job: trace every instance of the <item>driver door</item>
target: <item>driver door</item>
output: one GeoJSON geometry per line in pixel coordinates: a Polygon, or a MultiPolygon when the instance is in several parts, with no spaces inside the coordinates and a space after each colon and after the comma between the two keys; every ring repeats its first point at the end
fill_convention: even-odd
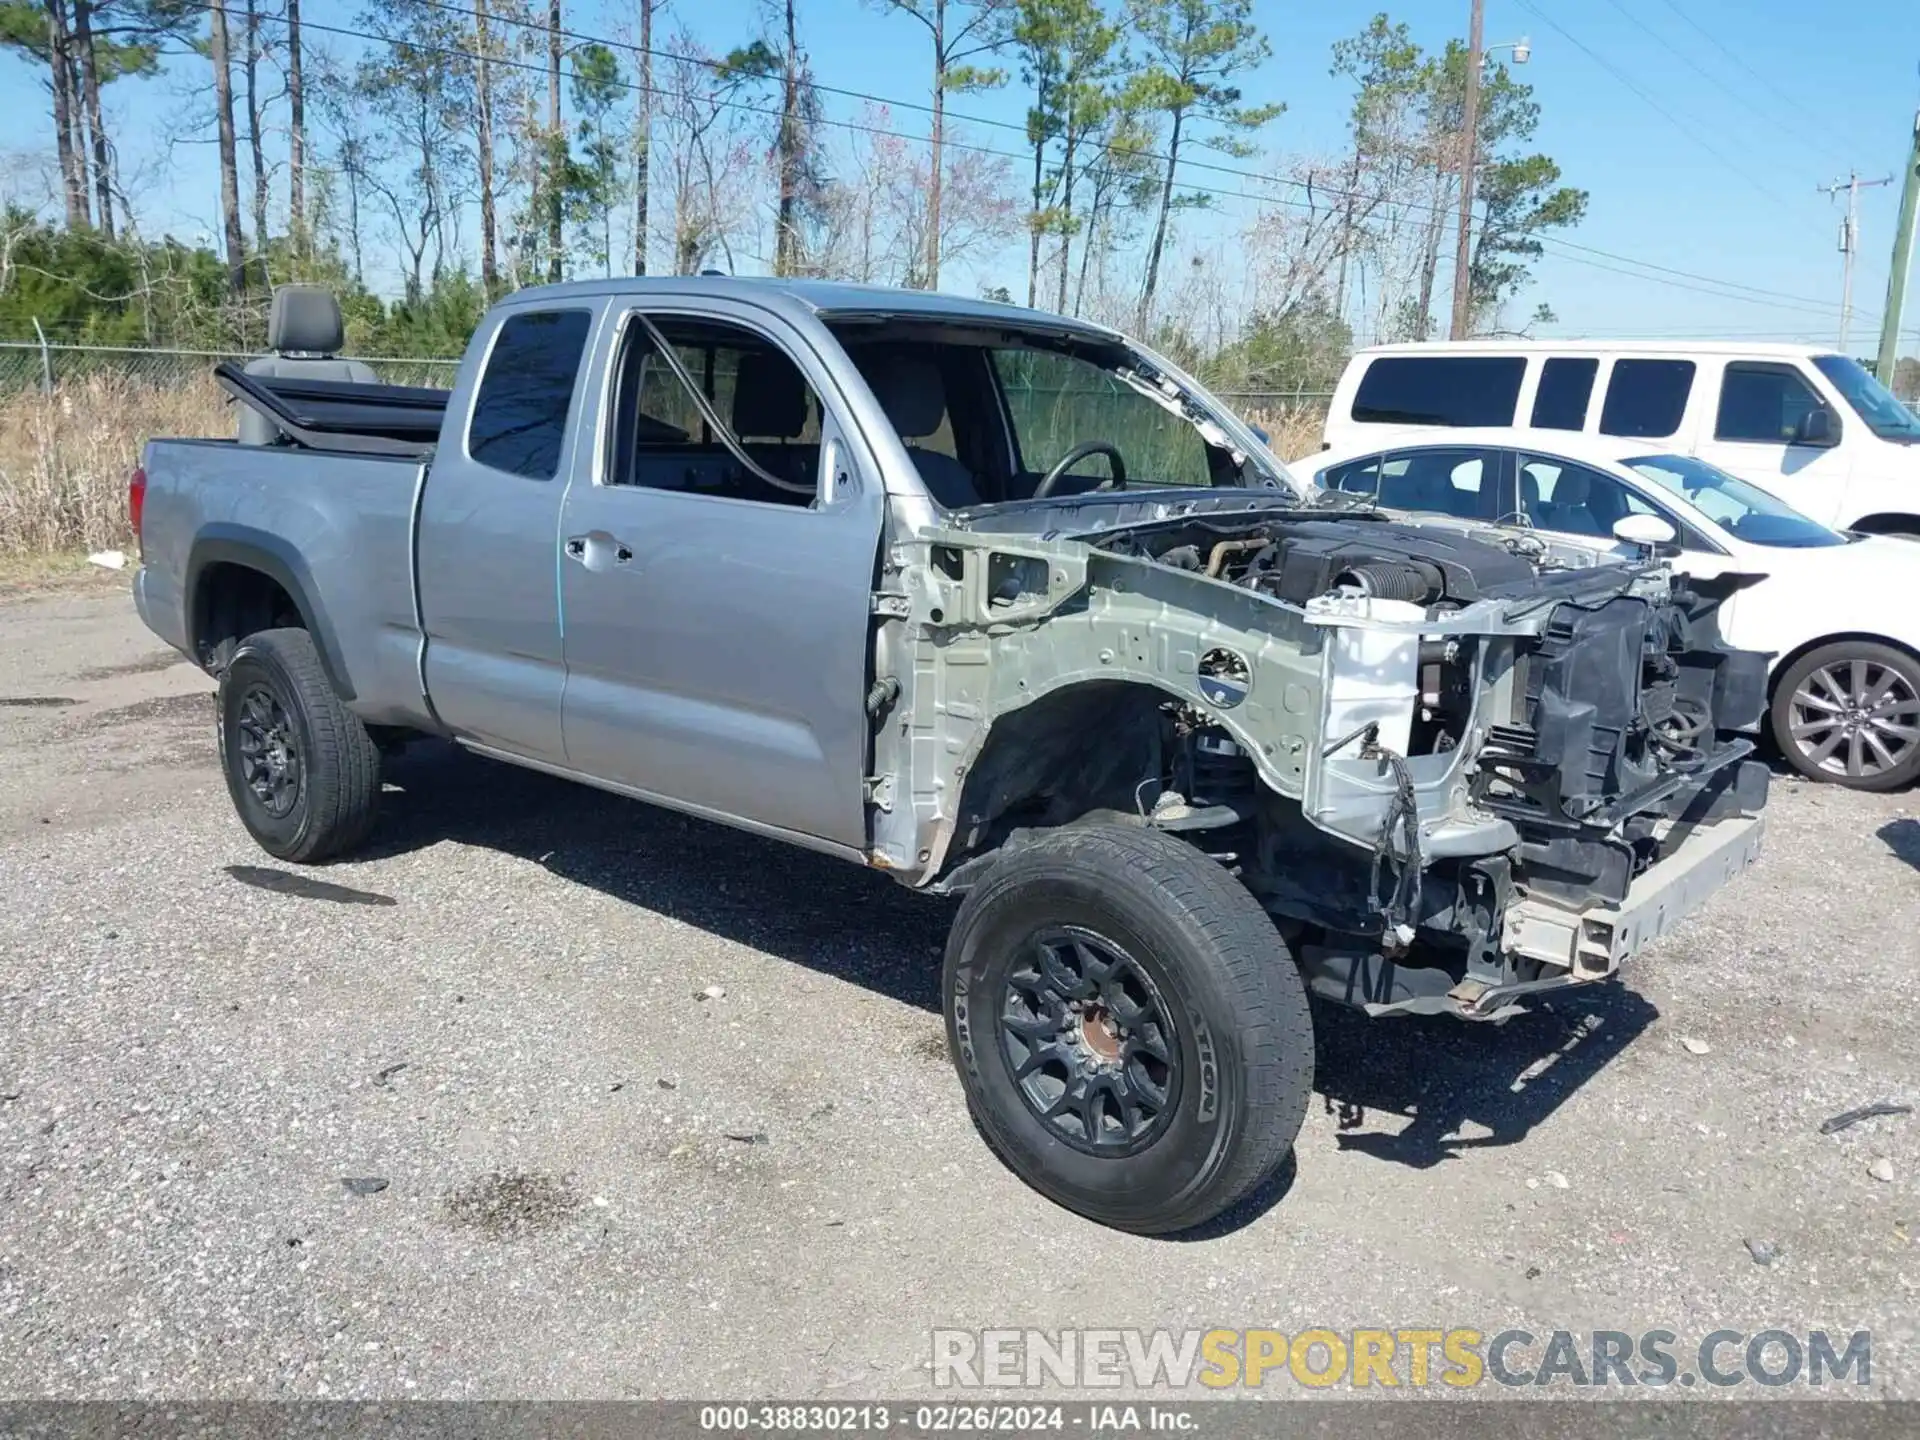
{"type": "Polygon", "coordinates": [[[599,455],[576,466],[558,528],[566,668],[563,729],[569,767],[686,809],[836,850],[866,849],[865,775],[872,598],[885,496],[828,375],[803,339],[756,308],[705,301],[696,316],[653,305],[645,311],[757,467],[782,483],[760,481],[723,443],[630,309],[606,328],[611,374],[599,455]]]}

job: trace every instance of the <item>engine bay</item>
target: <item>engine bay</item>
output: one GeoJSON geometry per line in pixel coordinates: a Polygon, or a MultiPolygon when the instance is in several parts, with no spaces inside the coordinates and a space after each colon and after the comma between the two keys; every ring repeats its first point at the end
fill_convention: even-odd
{"type": "Polygon", "coordinates": [[[1456,608],[1536,579],[1538,566],[1512,549],[1464,534],[1359,518],[1287,518],[1229,525],[1197,517],[1155,526],[1132,528],[1095,540],[1096,547],[1225,580],[1296,605],[1336,591],[1433,607],[1456,608]]]}

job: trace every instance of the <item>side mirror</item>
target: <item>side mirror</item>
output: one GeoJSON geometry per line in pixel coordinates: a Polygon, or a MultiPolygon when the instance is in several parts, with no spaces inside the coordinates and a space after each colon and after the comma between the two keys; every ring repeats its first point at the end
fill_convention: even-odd
{"type": "Polygon", "coordinates": [[[1640,547],[1650,554],[1675,544],[1678,535],[1673,525],[1661,516],[1643,513],[1634,513],[1623,516],[1615,523],[1612,530],[1614,538],[1622,542],[1640,547]]]}
{"type": "Polygon", "coordinates": [[[1794,443],[1813,447],[1831,447],[1837,443],[1832,413],[1823,407],[1808,410],[1803,414],[1795,428],[1794,443]]]}
{"type": "Polygon", "coordinates": [[[1250,423],[1248,427],[1256,438],[1265,446],[1271,448],[1271,435],[1263,426],[1250,423]]]}

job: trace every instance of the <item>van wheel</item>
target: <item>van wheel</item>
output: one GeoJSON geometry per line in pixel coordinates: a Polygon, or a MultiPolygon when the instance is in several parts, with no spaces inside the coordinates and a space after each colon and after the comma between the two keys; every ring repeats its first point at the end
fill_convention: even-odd
{"type": "Polygon", "coordinates": [[[1007,852],[967,895],[947,943],[943,987],[949,1046],[976,1121],[991,1145],[1020,1178],[1057,1203],[1108,1226],[1144,1234],[1174,1233],[1204,1223],[1242,1200],[1283,1162],[1303,1122],[1313,1077],[1313,1031],[1303,985],[1286,945],[1254,898],[1217,863],[1163,832],[1109,824],[1057,831],[1007,852]]]}
{"type": "Polygon", "coordinates": [[[1789,668],[1776,686],[1770,716],[1772,732],[1786,759],[1799,773],[1811,779],[1867,791],[1900,789],[1920,777],[1920,661],[1904,650],[1865,641],[1841,641],[1812,650],[1789,668]]]}
{"type": "Polygon", "coordinates": [[[325,673],[311,636],[301,629],[275,629],[255,633],[241,641],[222,672],[216,702],[222,768],[235,809],[250,834],[269,853],[284,860],[309,864],[336,856],[360,844],[375,823],[380,787],[380,757],[360,720],[342,705],[325,673]]]}

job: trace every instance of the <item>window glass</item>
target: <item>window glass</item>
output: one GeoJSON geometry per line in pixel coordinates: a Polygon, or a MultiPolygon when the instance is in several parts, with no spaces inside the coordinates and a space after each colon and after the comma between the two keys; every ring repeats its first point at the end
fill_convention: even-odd
{"type": "Polygon", "coordinates": [[[1681,360],[1628,359],[1616,361],[1611,372],[1600,424],[1601,432],[1609,435],[1646,438],[1671,436],[1680,426],[1695,372],[1694,362],[1681,360]]]}
{"type": "MultiPolygon", "coordinates": [[[[1074,355],[1028,348],[999,348],[990,352],[1010,413],[1022,471],[1036,477],[1046,474],[1071,450],[1088,439],[1111,442],[1124,456],[1129,485],[1211,486],[1212,476],[1206,443],[1194,426],[1126,382],[1115,371],[1074,355]]],[[[1110,457],[1095,454],[1076,466],[1072,474],[1105,478],[1110,472],[1110,457]]],[[[1067,494],[1086,487],[1061,485],[1057,493],[1067,494]]]]}
{"type": "Polygon", "coordinates": [[[1881,438],[1905,441],[1920,440],[1920,419],[1872,374],[1850,357],[1835,354],[1814,357],[1812,362],[1842,394],[1850,408],[1881,438]]]}
{"type": "Polygon", "coordinates": [[[1379,504],[1388,508],[1450,515],[1462,518],[1491,518],[1499,470],[1499,452],[1456,448],[1436,448],[1400,452],[1384,456],[1378,464],[1376,494],[1379,504]]]}
{"type": "Polygon", "coordinates": [[[1604,472],[1553,457],[1526,455],[1520,460],[1519,495],[1522,513],[1536,528],[1598,539],[1612,539],[1614,523],[1629,514],[1654,514],[1673,523],[1678,534],[1681,524],[1636,493],[1632,488],[1604,472]]]}
{"type": "Polygon", "coordinates": [[[1458,427],[1512,425],[1526,364],[1524,357],[1457,356],[1439,357],[1387,356],[1373,360],[1361,379],[1350,413],[1357,422],[1458,427]]]}
{"type": "Polygon", "coordinates": [[[591,318],[588,311],[575,309],[514,314],[504,323],[488,357],[468,429],[468,455],[487,466],[533,479],[548,480],[556,475],[565,440],[566,421],[591,318]]]}
{"type": "Polygon", "coordinates": [[[1726,365],[1716,418],[1715,439],[1787,445],[1793,441],[1806,414],[1824,408],[1820,398],[1804,378],[1788,365],[1737,362],[1726,365]]]}
{"type": "Polygon", "coordinates": [[[1321,488],[1374,496],[1377,491],[1380,456],[1374,455],[1329,468],[1319,473],[1315,478],[1321,488]]]}
{"type": "Polygon", "coordinates": [[[638,323],[628,322],[617,365],[609,483],[803,506],[817,496],[822,412],[818,398],[793,360],[764,338],[738,325],[660,317],[654,321],[687,373],[754,465],[782,483],[775,485],[743,463],[707,421],[696,400],[638,323]]]}
{"type": "Polygon", "coordinates": [[[1715,466],[1686,455],[1652,455],[1624,461],[1629,468],[1685,500],[1735,538],[1753,544],[1786,548],[1813,548],[1848,544],[1847,537],[1815,522],[1773,496],[1715,466]]]}
{"type": "Polygon", "coordinates": [[[1584,427],[1589,402],[1598,367],[1597,358],[1556,358],[1544,362],[1532,409],[1532,425],[1537,428],[1579,431],[1584,427]]]}

